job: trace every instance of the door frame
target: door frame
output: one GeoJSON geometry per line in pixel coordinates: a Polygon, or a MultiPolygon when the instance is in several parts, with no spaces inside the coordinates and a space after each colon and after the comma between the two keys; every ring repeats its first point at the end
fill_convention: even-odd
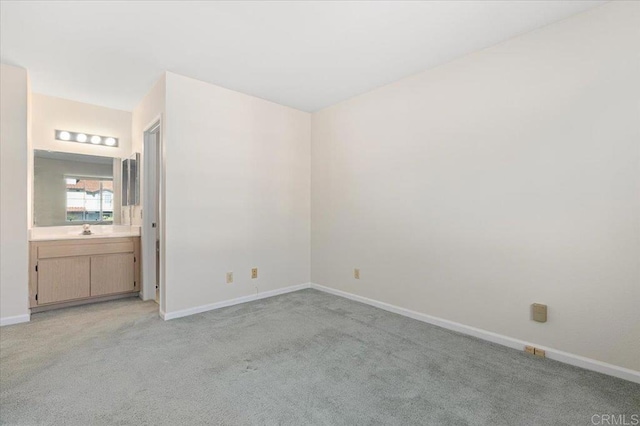
{"type": "Polygon", "coordinates": [[[156,219],[158,236],[160,243],[160,254],[159,259],[160,263],[158,280],[160,287],[159,298],[159,309],[161,316],[164,316],[165,308],[165,237],[165,179],[164,175],[165,165],[164,133],[162,115],[161,113],[146,127],[143,133],[143,151],[142,172],[143,176],[142,183],[142,197],[143,201],[141,235],[142,267],[142,289],[141,296],[143,300],[155,300],[156,292],[154,280],[148,280],[144,277],[155,277],[156,243],[154,234],[151,230],[152,210],[150,206],[154,204],[148,186],[157,179],[150,176],[148,162],[153,160],[148,155],[151,140],[149,136],[157,131],[158,135],[156,142],[157,161],[158,209],[158,215],[156,219]]]}

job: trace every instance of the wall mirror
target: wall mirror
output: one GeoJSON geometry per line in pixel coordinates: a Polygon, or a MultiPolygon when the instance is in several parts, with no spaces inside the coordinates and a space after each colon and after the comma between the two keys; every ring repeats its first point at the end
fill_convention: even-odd
{"type": "Polygon", "coordinates": [[[41,150],[34,150],[34,188],[33,213],[35,226],[56,226],[89,224],[120,224],[120,204],[121,159],[41,150]]]}
{"type": "Polygon", "coordinates": [[[122,198],[121,196],[122,206],[136,206],[140,205],[140,172],[139,168],[140,160],[140,153],[134,153],[129,158],[122,160],[122,198]]]}

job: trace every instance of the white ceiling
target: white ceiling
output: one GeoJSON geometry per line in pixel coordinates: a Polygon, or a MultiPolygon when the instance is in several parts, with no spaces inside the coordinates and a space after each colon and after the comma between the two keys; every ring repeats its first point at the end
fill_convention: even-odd
{"type": "Polygon", "coordinates": [[[1,1],[0,6],[0,53],[2,62],[28,68],[34,92],[125,110],[132,110],[165,69],[306,111],[314,111],[388,83],[597,6],[603,1],[440,1],[418,2],[183,2],[163,1],[116,2],[26,2],[1,1]]]}

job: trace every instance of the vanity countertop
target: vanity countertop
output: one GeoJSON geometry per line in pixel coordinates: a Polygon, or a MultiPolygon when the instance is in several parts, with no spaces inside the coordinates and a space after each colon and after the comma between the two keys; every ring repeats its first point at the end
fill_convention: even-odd
{"type": "Polygon", "coordinates": [[[74,239],[83,240],[87,239],[108,238],[135,237],[140,236],[140,226],[116,225],[95,225],[91,226],[91,235],[84,235],[82,225],[77,226],[34,227],[29,230],[29,241],[71,240],[74,239]]]}

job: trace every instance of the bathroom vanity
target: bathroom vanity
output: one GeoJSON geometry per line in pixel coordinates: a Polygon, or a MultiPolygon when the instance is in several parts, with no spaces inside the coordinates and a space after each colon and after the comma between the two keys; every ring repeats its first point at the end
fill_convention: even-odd
{"type": "Polygon", "coordinates": [[[139,153],[123,161],[119,158],[50,151],[34,150],[34,176],[33,223],[29,233],[30,246],[29,275],[29,303],[31,312],[137,295],[141,290],[140,267],[140,226],[132,226],[132,206],[139,205],[139,153]]]}
{"type": "Polygon", "coordinates": [[[64,227],[62,231],[51,228],[32,228],[30,247],[30,282],[29,286],[30,306],[34,311],[130,296],[137,294],[140,290],[140,245],[139,228],[127,226],[103,226],[90,235],[83,235],[80,227],[64,227]]]}

